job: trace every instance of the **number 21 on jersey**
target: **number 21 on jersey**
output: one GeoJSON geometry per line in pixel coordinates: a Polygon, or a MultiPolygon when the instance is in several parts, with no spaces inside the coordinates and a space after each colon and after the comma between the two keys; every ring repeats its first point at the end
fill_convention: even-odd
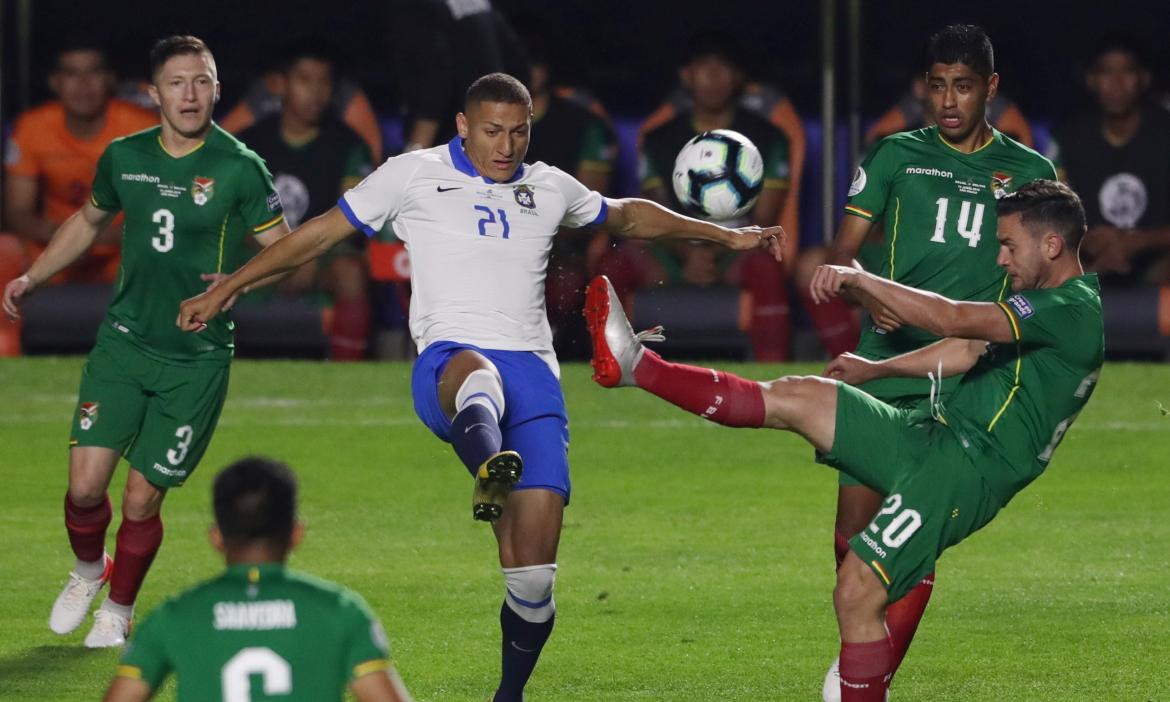
{"type": "MultiPolygon", "coordinates": [[[[963,200],[958,213],[957,230],[960,235],[968,241],[968,245],[973,248],[977,246],[981,236],[980,231],[985,209],[985,204],[963,200]]],[[[934,232],[930,241],[936,243],[945,243],[944,235],[950,203],[950,198],[941,197],[936,200],[937,208],[934,232]]]]}

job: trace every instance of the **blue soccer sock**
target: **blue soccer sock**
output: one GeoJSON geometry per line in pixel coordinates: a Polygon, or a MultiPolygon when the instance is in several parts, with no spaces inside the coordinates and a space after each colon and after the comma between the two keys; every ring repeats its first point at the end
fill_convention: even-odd
{"type": "Polygon", "coordinates": [[[480,403],[468,403],[452,420],[450,434],[450,444],[474,478],[480,466],[489,458],[501,450],[502,436],[497,417],[493,411],[480,403]]]}
{"type": "Polygon", "coordinates": [[[493,698],[493,702],[522,702],[524,688],[535,667],[541,651],[553,628],[555,620],[555,614],[545,622],[535,623],[529,622],[520,617],[505,601],[501,609],[500,618],[502,634],[502,673],[499,687],[493,698]]]}

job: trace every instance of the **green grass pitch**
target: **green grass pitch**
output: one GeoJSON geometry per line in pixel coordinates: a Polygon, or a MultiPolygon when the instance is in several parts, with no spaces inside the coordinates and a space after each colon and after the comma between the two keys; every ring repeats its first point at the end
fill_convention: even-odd
{"type": "MultiPolygon", "coordinates": [[[[831,537],[836,476],[813,463],[807,445],[790,434],[717,428],[634,390],[604,391],[589,382],[587,366],[569,365],[563,372],[572,428],[573,501],[566,514],[557,586],[558,624],[529,688],[530,700],[814,700],[838,644],[830,594],[833,583],[831,537]]],[[[894,700],[1170,700],[1170,419],[1158,404],[1170,405],[1170,366],[1109,365],[1093,398],[1060,447],[1050,470],[1014,500],[988,528],[943,556],[933,603],[891,693],[894,700]]],[[[166,539],[139,601],[140,617],[167,596],[219,571],[221,564],[206,542],[212,476],[229,460],[254,452],[290,461],[301,477],[308,535],[292,564],[362,592],[385,623],[402,677],[418,700],[486,700],[498,671],[497,617],[502,588],[490,530],[470,519],[470,480],[448,447],[432,437],[412,414],[408,364],[353,365],[237,361],[223,419],[200,470],[165,503],[166,539]]],[[[82,649],[85,628],[59,638],[46,628],[47,612],[71,563],[60,510],[66,479],[66,438],[83,358],[10,360],[0,363],[0,531],[4,540],[0,605],[0,700],[98,700],[114,668],[116,653],[82,649]]],[[[737,366],[743,374],[762,379],[812,367],[737,366]]],[[[115,506],[126,474],[124,463],[114,480],[115,506]]],[[[171,686],[158,699],[173,699],[171,686]]]]}

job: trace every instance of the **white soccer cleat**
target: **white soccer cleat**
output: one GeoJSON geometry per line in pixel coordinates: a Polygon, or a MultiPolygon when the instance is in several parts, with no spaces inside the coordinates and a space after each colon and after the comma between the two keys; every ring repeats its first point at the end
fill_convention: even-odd
{"type": "Polygon", "coordinates": [[[622,304],[607,276],[598,276],[588,285],[584,312],[593,347],[592,364],[594,370],[593,379],[603,387],[635,386],[634,371],[644,352],[643,341],[664,341],[661,325],[635,334],[626,317],[622,304]]]}
{"type": "Polygon", "coordinates": [[[842,697],[840,684],[839,655],[832,663],[825,675],[822,692],[822,696],[823,702],[841,702],[842,697]]]}
{"type": "Polygon", "coordinates": [[[69,579],[63,590],[54,603],[49,619],[49,628],[57,634],[67,634],[76,629],[84,619],[92,603],[102,588],[109,580],[113,565],[113,560],[108,554],[104,554],[105,568],[101,577],[97,579],[84,578],[72,570],[69,575],[69,579]]]}
{"type": "Polygon", "coordinates": [[[99,608],[94,614],[95,623],[83,642],[86,648],[106,648],[124,646],[129,633],[130,624],[129,619],[109,610],[99,608]]]}

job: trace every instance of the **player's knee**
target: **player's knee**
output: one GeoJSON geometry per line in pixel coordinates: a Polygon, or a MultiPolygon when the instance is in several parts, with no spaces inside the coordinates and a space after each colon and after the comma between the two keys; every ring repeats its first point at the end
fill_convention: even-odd
{"type": "Polygon", "coordinates": [[[501,569],[506,583],[506,603],[516,614],[526,621],[533,623],[547,622],[555,613],[555,604],[553,593],[557,564],[548,564],[501,569]]]}
{"type": "Polygon", "coordinates": [[[839,616],[877,612],[885,605],[887,593],[875,574],[858,558],[847,555],[837,573],[837,580],[834,592],[834,604],[839,616]]]}
{"type": "Polygon", "coordinates": [[[767,426],[774,428],[798,428],[801,418],[809,414],[809,403],[817,401],[819,394],[824,392],[824,386],[831,381],[815,376],[785,376],[773,381],[762,384],[767,426]]]}
{"type": "Polygon", "coordinates": [[[470,404],[480,404],[495,414],[498,422],[502,417],[505,410],[505,401],[501,378],[495,369],[486,369],[480,368],[469,373],[456,393],[455,402],[456,412],[460,411],[470,404]]]}
{"type": "Polygon", "coordinates": [[[69,500],[74,505],[80,508],[91,508],[101,503],[107,497],[106,486],[102,484],[70,484],[68,491],[69,500]]]}
{"type": "Polygon", "coordinates": [[[124,517],[135,521],[139,521],[152,518],[159,513],[165,492],[154,486],[145,480],[137,481],[128,480],[123,496],[122,509],[124,517]]]}

